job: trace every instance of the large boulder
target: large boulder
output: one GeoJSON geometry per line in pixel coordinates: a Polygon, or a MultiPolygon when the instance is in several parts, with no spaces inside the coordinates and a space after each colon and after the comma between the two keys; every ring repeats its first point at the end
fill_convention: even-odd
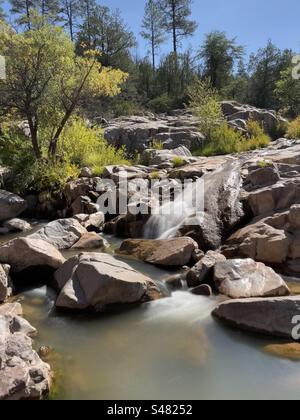
{"type": "Polygon", "coordinates": [[[232,326],[242,330],[293,340],[297,337],[293,333],[296,327],[298,332],[297,324],[299,324],[299,319],[300,297],[296,296],[294,297],[288,297],[266,298],[262,299],[254,298],[228,301],[220,305],[214,310],[213,315],[220,320],[232,326]]]}
{"type": "Polygon", "coordinates": [[[9,305],[3,305],[5,308],[1,311],[0,305],[0,400],[13,400],[40,399],[48,395],[51,384],[51,375],[50,366],[42,361],[34,350],[32,340],[30,336],[36,333],[36,330],[26,321],[18,315],[14,313],[16,310],[14,303],[12,310],[9,305]]]}
{"type": "Polygon", "coordinates": [[[112,305],[141,303],[156,297],[160,297],[160,293],[152,280],[133,269],[128,265],[107,254],[95,253],[82,253],[66,262],[55,274],[55,278],[58,286],[61,290],[56,303],[57,308],[77,310],[83,310],[90,309],[101,310],[106,307],[112,305]]]}
{"type": "Polygon", "coordinates": [[[239,127],[241,121],[248,122],[249,120],[253,120],[258,122],[262,124],[266,132],[272,136],[272,135],[276,134],[277,129],[280,123],[285,123],[286,121],[276,113],[276,111],[271,110],[259,109],[249,105],[244,105],[234,101],[223,101],[222,104],[222,109],[224,114],[229,122],[230,123],[236,123],[239,127]]]}
{"type": "Polygon", "coordinates": [[[199,132],[197,119],[189,113],[185,111],[179,111],[174,115],[161,115],[157,117],[153,116],[137,116],[123,117],[110,121],[104,131],[104,136],[109,143],[116,147],[125,146],[129,152],[136,152],[137,150],[141,152],[150,147],[154,140],[161,142],[166,149],[174,149],[180,146],[186,146],[188,149],[200,147],[203,143],[204,139],[203,135],[199,132]]]}
{"type": "Polygon", "coordinates": [[[5,302],[12,292],[10,285],[10,281],[9,274],[10,266],[8,265],[4,265],[0,264],[0,303],[1,303],[5,302]]]}
{"type": "Polygon", "coordinates": [[[277,274],[270,268],[261,263],[257,263],[251,259],[236,259],[216,263],[214,267],[214,283],[219,292],[229,297],[234,299],[256,297],[271,297],[286,296],[290,295],[290,290],[280,276],[277,274]]]}
{"type": "Polygon", "coordinates": [[[120,248],[120,253],[133,256],[141,260],[158,266],[169,267],[178,267],[187,265],[191,262],[194,251],[198,249],[197,243],[190,238],[186,237],[174,238],[162,240],[149,240],[129,239],[124,241],[120,248]]]}
{"type": "Polygon", "coordinates": [[[29,237],[25,238],[17,238],[5,244],[0,247],[0,263],[11,265],[11,272],[20,272],[28,268],[38,267],[49,268],[55,270],[59,268],[64,263],[65,259],[55,247],[48,243],[42,240],[29,237]]]}
{"type": "Polygon", "coordinates": [[[205,282],[211,283],[213,276],[213,271],[214,267],[217,262],[223,262],[227,260],[223,255],[218,252],[214,251],[208,251],[204,257],[192,268],[188,271],[186,279],[189,287],[195,287],[200,285],[205,282]]]}
{"type": "Polygon", "coordinates": [[[52,245],[60,250],[67,249],[71,248],[81,237],[82,235],[87,234],[87,230],[80,224],[78,220],[72,219],[62,219],[51,222],[45,226],[37,232],[29,236],[29,238],[42,240],[52,245]]]}
{"type": "Polygon", "coordinates": [[[222,253],[228,258],[243,257],[248,257],[266,264],[280,266],[281,270],[293,274],[300,272],[300,267],[299,263],[300,259],[300,205],[293,205],[290,209],[279,213],[271,213],[261,218],[254,219],[252,223],[236,232],[229,238],[222,248],[222,253]]]}
{"type": "Polygon", "coordinates": [[[12,193],[8,192],[4,190],[0,190],[0,222],[9,219],[19,216],[26,208],[26,201],[24,200],[20,197],[12,193]]]}

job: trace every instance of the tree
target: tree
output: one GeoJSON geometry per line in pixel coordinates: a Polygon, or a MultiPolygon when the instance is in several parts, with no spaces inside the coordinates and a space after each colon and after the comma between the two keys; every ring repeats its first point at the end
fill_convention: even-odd
{"type": "Polygon", "coordinates": [[[18,24],[24,25],[29,29],[31,29],[31,17],[32,11],[38,7],[38,1],[40,0],[10,0],[11,8],[11,10],[10,10],[12,14],[18,15],[18,19],[17,17],[16,21],[18,24]]]}
{"type": "Polygon", "coordinates": [[[196,30],[198,26],[196,22],[189,19],[191,15],[191,8],[192,0],[159,0],[160,8],[163,18],[163,26],[167,33],[171,33],[173,41],[173,51],[176,55],[182,39],[193,35],[196,30]]]}
{"type": "Polygon", "coordinates": [[[98,50],[101,52],[100,60],[103,65],[108,66],[117,67],[127,70],[126,66],[131,65],[128,61],[130,54],[130,49],[136,45],[136,41],[133,33],[128,28],[122,19],[118,11],[112,13],[108,7],[100,6],[96,6],[92,16],[88,18],[84,21],[78,34],[77,49],[80,52],[90,48],[98,50]]]}
{"type": "Polygon", "coordinates": [[[277,82],[281,77],[281,73],[289,67],[290,67],[293,54],[292,51],[286,50],[282,51],[278,48],[270,41],[269,41],[266,47],[258,50],[257,54],[251,54],[249,65],[250,79],[249,92],[250,90],[250,102],[254,105],[263,108],[278,108],[278,104],[275,92],[277,82]]]}
{"type": "Polygon", "coordinates": [[[198,119],[200,131],[202,132],[208,141],[212,140],[214,130],[225,121],[218,92],[211,84],[210,79],[202,80],[198,79],[188,88],[189,108],[198,119]]]}
{"type": "Polygon", "coordinates": [[[3,6],[4,0],[0,0],[0,21],[2,20],[3,22],[6,18],[6,15],[4,11],[3,6]]]}
{"type": "Polygon", "coordinates": [[[94,30],[92,21],[94,21],[94,17],[96,12],[97,4],[96,5],[96,0],[79,0],[80,10],[81,15],[84,21],[85,29],[88,41],[88,45],[91,46],[92,44],[92,38],[93,32],[94,30]]]}
{"type": "Polygon", "coordinates": [[[0,48],[6,57],[7,79],[0,81],[0,106],[5,111],[14,111],[19,117],[28,120],[31,141],[35,157],[39,159],[47,154],[49,159],[55,158],[59,141],[64,129],[72,115],[85,97],[102,96],[112,96],[119,93],[119,86],[126,79],[126,75],[118,70],[106,69],[98,63],[96,52],[88,51],[84,57],[76,57],[74,45],[61,28],[55,27],[46,23],[42,25],[38,21],[38,25],[33,24],[33,29],[20,34],[1,32],[0,37],[0,48]]]}
{"type": "Polygon", "coordinates": [[[204,62],[204,77],[211,79],[212,86],[220,90],[228,84],[232,75],[235,62],[241,58],[244,52],[243,47],[236,45],[236,39],[228,39],[224,32],[215,31],[208,34],[202,47],[200,52],[200,56],[204,62]]]}
{"type": "Polygon", "coordinates": [[[54,22],[58,20],[59,20],[60,7],[59,0],[39,0],[38,5],[38,10],[41,16],[46,17],[49,21],[50,22],[54,22]]]}
{"type": "Polygon", "coordinates": [[[156,65],[155,61],[157,53],[157,50],[161,44],[165,41],[165,37],[163,27],[163,16],[160,9],[159,4],[157,0],[148,0],[145,7],[145,12],[142,24],[143,31],[141,33],[142,37],[149,43],[151,49],[152,65],[153,72],[155,71],[156,65]]]}
{"type": "Polygon", "coordinates": [[[70,35],[72,41],[74,42],[75,38],[75,29],[77,25],[77,19],[79,15],[80,8],[79,7],[79,1],[81,0],[60,0],[60,10],[62,14],[62,19],[65,24],[68,28],[70,35]]]}
{"type": "Polygon", "coordinates": [[[300,113],[300,80],[293,77],[293,69],[294,68],[290,67],[285,70],[281,72],[281,77],[276,83],[276,88],[275,93],[279,103],[281,107],[289,116],[293,117],[297,117],[300,113]]]}

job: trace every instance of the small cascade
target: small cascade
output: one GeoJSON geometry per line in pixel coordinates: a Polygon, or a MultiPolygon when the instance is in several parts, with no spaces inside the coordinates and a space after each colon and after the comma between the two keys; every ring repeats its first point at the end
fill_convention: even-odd
{"type": "Polygon", "coordinates": [[[212,172],[208,172],[202,177],[204,193],[202,193],[204,202],[197,202],[197,206],[194,206],[194,202],[192,198],[195,194],[194,188],[199,188],[199,184],[192,184],[179,195],[173,203],[161,207],[160,214],[152,215],[144,229],[144,237],[148,239],[164,239],[173,237],[177,235],[183,236],[191,231],[201,231],[200,239],[202,239],[203,231],[207,230],[207,236],[211,235],[212,248],[217,247],[223,235],[223,230],[228,229],[239,221],[243,215],[242,206],[239,200],[241,181],[240,171],[241,163],[238,159],[229,158],[227,162],[212,172]]]}

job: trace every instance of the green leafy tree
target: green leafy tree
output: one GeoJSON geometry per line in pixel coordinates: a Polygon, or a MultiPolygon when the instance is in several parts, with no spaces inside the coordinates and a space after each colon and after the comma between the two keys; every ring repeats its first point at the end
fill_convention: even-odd
{"type": "Polygon", "coordinates": [[[250,102],[254,105],[263,108],[278,108],[278,103],[276,95],[276,84],[278,80],[280,80],[282,71],[286,70],[291,64],[292,57],[293,55],[291,51],[287,50],[282,51],[278,48],[270,41],[269,41],[266,47],[261,49],[250,57],[249,69],[250,75],[250,86],[249,84],[250,102]]]}
{"type": "Polygon", "coordinates": [[[227,85],[232,77],[234,66],[237,60],[240,60],[244,52],[243,47],[236,44],[236,39],[228,39],[225,32],[215,31],[208,34],[202,47],[200,52],[200,56],[203,60],[204,64],[204,77],[211,79],[212,86],[220,90],[227,85]]]}
{"type": "Polygon", "coordinates": [[[173,45],[173,50],[174,54],[177,54],[180,44],[182,39],[192,36],[195,32],[198,26],[196,22],[190,19],[192,11],[191,10],[192,0],[160,0],[160,7],[163,18],[163,26],[167,33],[169,33],[172,35],[173,45]]]}
{"type": "Polygon", "coordinates": [[[74,45],[61,28],[33,22],[33,29],[21,34],[0,32],[0,47],[7,59],[7,79],[0,81],[0,106],[5,111],[15,112],[16,116],[27,120],[29,125],[31,142],[35,157],[39,159],[47,152],[49,158],[55,158],[60,138],[63,131],[71,117],[78,108],[81,102],[85,97],[102,96],[113,96],[120,92],[119,86],[126,79],[126,75],[118,70],[113,70],[102,67],[97,58],[97,54],[89,50],[84,57],[76,57],[74,45]]]}
{"type": "Polygon", "coordinates": [[[281,77],[276,83],[276,88],[275,93],[279,103],[281,107],[289,116],[294,117],[298,116],[300,113],[300,80],[293,77],[293,69],[294,68],[290,67],[285,70],[281,72],[281,77]]]}
{"type": "Polygon", "coordinates": [[[86,18],[82,25],[79,33],[78,34],[77,49],[81,53],[87,49],[96,49],[100,51],[101,55],[100,59],[103,65],[108,66],[118,67],[122,69],[126,68],[126,63],[128,66],[128,59],[130,55],[130,49],[136,45],[136,41],[133,33],[128,28],[121,17],[119,11],[113,12],[107,7],[97,6],[94,10],[93,15],[90,19],[86,18]]]}
{"type": "Polygon", "coordinates": [[[203,80],[198,79],[188,88],[189,103],[189,107],[193,113],[199,120],[199,128],[208,141],[212,141],[214,130],[223,123],[225,122],[219,95],[217,90],[212,86],[209,79],[203,80]]]}
{"type": "Polygon", "coordinates": [[[163,16],[160,9],[159,4],[157,0],[148,0],[145,7],[145,12],[142,24],[143,31],[141,33],[142,37],[147,41],[149,45],[151,50],[152,64],[153,71],[155,71],[156,65],[156,59],[157,51],[160,46],[165,40],[165,36],[163,26],[163,16]]]}

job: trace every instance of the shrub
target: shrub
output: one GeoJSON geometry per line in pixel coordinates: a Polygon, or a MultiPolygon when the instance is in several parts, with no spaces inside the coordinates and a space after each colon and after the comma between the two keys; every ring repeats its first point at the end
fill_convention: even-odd
{"type": "MultiPolygon", "coordinates": [[[[90,167],[94,175],[100,176],[105,166],[114,164],[118,165],[129,164],[124,148],[117,150],[105,141],[101,130],[96,128],[89,128],[83,119],[79,118],[74,118],[63,131],[59,145],[57,158],[50,160],[44,157],[40,160],[36,160],[32,151],[31,141],[15,127],[7,128],[0,137],[0,159],[2,164],[11,168],[15,176],[15,191],[21,193],[29,190],[33,190],[38,192],[47,191],[56,193],[63,190],[67,181],[71,178],[76,178],[79,174],[80,168],[86,166],[90,167]]],[[[48,133],[44,132],[40,134],[42,139],[46,137],[48,133]]],[[[47,151],[44,145],[43,152],[43,156],[47,156],[47,151]]]]}
{"type": "Polygon", "coordinates": [[[112,110],[115,116],[116,117],[127,116],[138,115],[142,114],[141,106],[135,102],[122,100],[117,98],[115,102],[114,104],[113,102],[112,110]]]}
{"type": "Polygon", "coordinates": [[[174,168],[177,168],[182,167],[185,163],[184,159],[183,158],[179,156],[175,156],[172,161],[174,168]]]}
{"type": "Polygon", "coordinates": [[[226,123],[221,124],[212,131],[211,136],[211,142],[209,143],[201,150],[197,154],[206,156],[223,155],[248,151],[266,147],[269,145],[271,139],[265,134],[261,126],[256,121],[250,121],[248,124],[248,131],[249,137],[247,138],[240,132],[233,129],[226,123]]]}
{"type": "Polygon", "coordinates": [[[168,94],[164,94],[148,102],[147,107],[152,111],[156,113],[165,113],[169,112],[173,109],[174,105],[174,100],[168,94]]]}
{"type": "Polygon", "coordinates": [[[98,128],[89,128],[83,119],[75,117],[63,132],[61,140],[59,154],[63,156],[64,160],[81,167],[87,166],[90,167],[94,175],[100,175],[102,172],[104,167],[110,165],[124,165],[129,164],[124,147],[118,150],[107,143],[103,136],[102,130],[98,128]]]}
{"type": "Polygon", "coordinates": [[[154,172],[150,174],[150,178],[154,180],[159,180],[160,178],[160,176],[159,172],[154,172]]]}
{"type": "Polygon", "coordinates": [[[164,146],[162,141],[158,140],[156,140],[154,139],[151,143],[151,147],[154,149],[159,151],[160,150],[164,150],[164,146]]]}
{"type": "Polygon", "coordinates": [[[287,136],[290,139],[299,139],[300,137],[300,117],[299,115],[296,119],[291,122],[290,123],[288,127],[287,136]]]}
{"type": "Polygon", "coordinates": [[[209,142],[213,140],[212,137],[217,126],[221,124],[225,119],[222,110],[221,104],[217,90],[212,87],[209,80],[198,80],[188,88],[189,102],[189,107],[193,114],[198,118],[199,122],[199,128],[202,133],[209,142]]]}

